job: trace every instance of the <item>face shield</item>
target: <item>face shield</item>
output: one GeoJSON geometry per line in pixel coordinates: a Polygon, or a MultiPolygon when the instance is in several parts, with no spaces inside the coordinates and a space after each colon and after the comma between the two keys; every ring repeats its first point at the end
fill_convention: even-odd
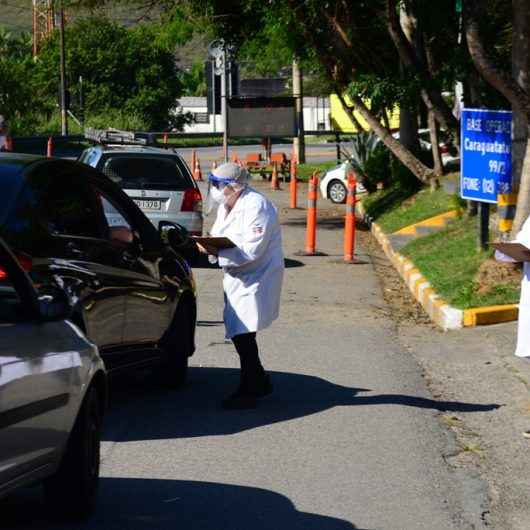
{"type": "Polygon", "coordinates": [[[226,205],[234,195],[238,194],[248,186],[249,175],[246,169],[234,163],[226,163],[221,165],[208,175],[207,212],[208,214],[215,206],[226,205]]]}

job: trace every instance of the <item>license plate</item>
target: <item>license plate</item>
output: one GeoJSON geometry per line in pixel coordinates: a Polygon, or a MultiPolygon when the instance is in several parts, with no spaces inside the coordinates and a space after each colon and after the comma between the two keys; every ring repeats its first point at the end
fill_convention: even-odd
{"type": "Polygon", "coordinates": [[[141,209],[152,210],[160,210],[161,208],[161,201],[159,200],[136,200],[134,201],[141,209]]]}

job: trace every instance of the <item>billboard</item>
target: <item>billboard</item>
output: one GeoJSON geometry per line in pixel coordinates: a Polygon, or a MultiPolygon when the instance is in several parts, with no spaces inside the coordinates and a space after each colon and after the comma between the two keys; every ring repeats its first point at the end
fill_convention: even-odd
{"type": "Polygon", "coordinates": [[[258,98],[230,98],[227,103],[228,136],[232,138],[237,137],[297,137],[297,126],[295,106],[295,97],[260,97],[258,98]]]}
{"type": "Polygon", "coordinates": [[[461,119],[461,198],[481,202],[496,203],[498,194],[507,194],[511,192],[511,145],[512,113],[508,111],[495,111],[480,109],[463,109],[461,119]]]}

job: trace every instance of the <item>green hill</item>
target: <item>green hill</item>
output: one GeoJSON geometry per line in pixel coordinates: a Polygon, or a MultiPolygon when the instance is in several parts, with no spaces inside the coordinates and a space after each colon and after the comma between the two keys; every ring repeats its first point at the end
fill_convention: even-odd
{"type": "MultiPolygon", "coordinates": [[[[11,31],[19,32],[24,31],[31,31],[32,27],[32,0],[0,0],[0,25],[11,31]]],[[[113,3],[112,5],[91,12],[106,15],[111,19],[128,26],[144,21],[153,20],[158,18],[160,11],[152,8],[140,8],[132,6],[128,3],[119,4],[113,3]]],[[[77,18],[89,15],[91,11],[77,7],[66,9],[66,17],[67,21],[73,21],[77,18]]]]}

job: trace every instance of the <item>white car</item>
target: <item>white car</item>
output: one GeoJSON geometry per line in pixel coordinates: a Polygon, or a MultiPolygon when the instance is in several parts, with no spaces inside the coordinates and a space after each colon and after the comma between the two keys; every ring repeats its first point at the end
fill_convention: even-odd
{"type": "Polygon", "coordinates": [[[16,258],[0,238],[0,498],[25,485],[43,481],[47,505],[62,516],[82,517],[91,512],[95,502],[99,476],[101,422],[106,400],[106,371],[97,349],[67,317],[71,308],[67,293],[58,287],[56,292],[37,293],[28,275],[22,268],[24,256],[16,258]]]}
{"type": "MultiPolygon", "coordinates": [[[[332,169],[328,170],[320,182],[320,188],[321,194],[324,199],[330,199],[332,203],[339,204],[346,202],[347,190],[347,180],[348,162],[344,162],[332,169]]],[[[367,191],[361,182],[356,182],[356,193],[362,193],[367,191]]]]}

